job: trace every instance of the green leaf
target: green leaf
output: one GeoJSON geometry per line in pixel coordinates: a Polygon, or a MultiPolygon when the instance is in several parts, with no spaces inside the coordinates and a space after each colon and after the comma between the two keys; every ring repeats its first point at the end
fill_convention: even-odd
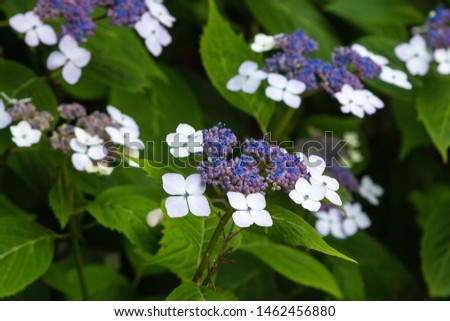
{"type": "Polygon", "coordinates": [[[53,258],[54,244],[54,234],[47,229],[25,218],[21,218],[9,216],[0,217],[0,297],[10,296],[19,292],[36,280],[46,272],[53,258]]]}
{"type": "Polygon", "coordinates": [[[322,253],[333,256],[356,263],[354,260],[341,253],[326,243],[313,227],[297,214],[290,211],[279,206],[268,206],[267,209],[271,215],[274,222],[270,232],[282,238],[286,243],[295,247],[298,246],[303,246],[309,249],[315,250],[322,253]]]}
{"type": "Polygon", "coordinates": [[[397,125],[401,131],[402,141],[400,152],[400,159],[405,159],[409,152],[418,147],[421,146],[430,144],[430,139],[422,123],[418,121],[417,111],[414,105],[414,101],[408,101],[397,99],[393,99],[391,105],[392,110],[396,120],[397,125]]]}
{"type": "Polygon", "coordinates": [[[365,31],[382,35],[385,37],[391,37],[396,36],[401,39],[404,36],[406,36],[406,27],[410,25],[418,24],[423,22],[424,18],[420,11],[404,0],[390,1],[392,0],[374,0],[370,1],[350,0],[336,0],[324,7],[329,11],[346,20],[356,25],[365,31]]]}
{"type": "Polygon", "coordinates": [[[418,95],[417,104],[417,110],[419,115],[419,119],[424,123],[426,129],[434,144],[440,152],[445,164],[448,160],[447,151],[450,144],[450,93],[448,89],[450,85],[450,78],[447,76],[438,74],[437,72],[430,72],[426,79],[425,86],[418,95]]]}
{"type": "Polygon", "coordinates": [[[1,194],[0,195],[0,217],[5,216],[10,216],[26,218],[32,218],[31,214],[27,212],[20,208],[9,200],[5,195],[1,194]]]}
{"type": "MultiPolygon", "coordinates": [[[[187,216],[179,218],[171,218],[167,217],[163,223],[164,227],[163,233],[163,237],[160,242],[161,247],[153,259],[152,264],[166,267],[181,278],[183,282],[192,280],[216,228],[219,223],[219,218],[213,214],[205,218],[197,217],[189,213],[187,216]]],[[[216,247],[211,256],[211,260],[216,259],[220,247],[223,242],[223,237],[221,236],[218,241],[216,247]]],[[[238,248],[242,237],[238,235],[228,244],[235,249],[238,248]]],[[[230,228],[230,221],[225,228],[226,233],[230,228]]]]}
{"type": "Polygon", "coordinates": [[[328,269],[321,263],[313,257],[303,252],[289,247],[271,242],[266,237],[246,231],[243,238],[244,240],[241,249],[252,254],[276,271],[287,278],[297,283],[315,288],[326,292],[337,298],[342,298],[342,294],[335,279],[328,269]]]}
{"type": "Polygon", "coordinates": [[[350,300],[354,301],[359,300],[365,300],[365,287],[364,283],[359,266],[351,263],[333,258],[328,258],[328,262],[331,267],[331,270],[336,279],[339,286],[346,300],[350,300]]]}
{"type": "Polygon", "coordinates": [[[66,226],[69,220],[73,210],[73,194],[72,192],[64,180],[62,175],[60,175],[56,183],[50,191],[49,196],[49,204],[51,208],[58,220],[60,224],[62,229],[66,226]]]}
{"type": "Polygon", "coordinates": [[[148,198],[147,191],[144,187],[130,186],[115,186],[101,193],[87,208],[88,212],[102,225],[110,229],[115,230],[125,235],[131,243],[151,253],[156,252],[157,242],[157,237],[148,226],[146,223],[146,217],[149,212],[159,207],[158,203],[148,198]]]}
{"type": "Polygon", "coordinates": [[[170,293],[166,299],[166,301],[227,301],[235,299],[232,295],[218,293],[208,288],[204,287],[199,287],[193,282],[187,282],[182,284],[176,288],[170,293]]]}
{"type": "Polygon", "coordinates": [[[365,284],[367,300],[399,300],[418,299],[419,294],[416,282],[410,273],[394,255],[380,243],[366,233],[359,231],[356,235],[344,240],[328,239],[332,245],[343,253],[352,257],[357,261],[365,284]]]}
{"type": "Polygon", "coordinates": [[[76,98],[84,100],[105,99],[109,93],[109,87],[105,83],[98,80],[97,79],[94,71],[89,68],[84,68],[80,79],[75,85],[71,85],[64,81],[62,78],[58,79],[60,84],[67,93],[76,98]]]}
{"type": "Polygon", "coordinates": [[[327,20],[311,1],[307,0],[279,0],[275,1],[267,0],[246,0],[245,2],[249,10],[260,24],[271,34],[290,33],[298,29],[302,29],[311,37],[319,43],[319,48],[318,55],[322,58],[329,58],[333,48],[339,46],[339,42],[332,27],[327,20]]]}
{"type": "Polygon", "coordinates": [[[96,30],[95,37],[90,38],[86,45],[92,54],[92,59],[87,67],[90,71],[93,78],[99,82],[111,87],[116,86],[131,91],[136,92],[142,90],[148,83],[148,81],[156,78],[165,79],[164,75],[153,60],[141,41],[133,30],[111,26],[106,21],[99,24],[99,28],[96,30]]]}
{"type": "Polygon", "coordinates": [[[0,90],[6,93],[9,97],[19,99],[28,98],[32,97],[32,101],[38,110],[45,110],[50,112],[56,118],[58,117],[57,110],[57,100],[51,89],[43,79],[35,75],[34,72],[23,65],[13,61],[4,60],[0,62],[0,90]]]}
{"type": "MultiPolygon", "coordinates": [[[[134,297],[134,290],[126,278],[116,271],[106,266],[93,264],[87,264],[83,266],[84,276],[89,300],[98,301],[108,301],[129,300],[134,297]]],[[[65,294],[65,300],[82,300],[82,294],[77,272],[72,261],[63,261],[52,265],[44,277],[45,282],[50,286],[59,291],[65,294]]]]}
{"type": "Polygon", "coordinates": [[[208,22],[201,39],[200,48],[201,57],[208,76],[218,91],[235,107],[254,117],[259,124],[263,132],[266,132],[267,126],[274,111],[274,102],[265,97],[264,93],[260,90],[255,93],[250,95],[242,92],[232,92],[226,89],[226,85],[229,80],[238,73],[238,68],[244,61],[249,60],[257,62],[261,67],[263,58],[252,52],[249,46],[241,36],[237,36],[219,13],[214,0],[209,0],[209,13],[208,22]]]}
{"type": "Polygon", "coordinates": [[[166,83],[158,79],[149,84],[150,89],[140,93],[134,93],[128,92],[122,88],[116,87],[111,90],[110,99],[109,103],[115,106],[135,119],[141,130],[140,136],[143,141],[153,145],[148,146],[149,151],[153,151],[153,154],[147,155],[149,159],[153,160],[164,161],[163,149],[162,146],[168,145],[164,142],[168,133],[174,132],[177,126],[181,123],[188,123],[196,129],[203,129],[202,112],[198,100],[186,81],[174,70],[164,65],[162,69],[169,79],[166,83]]]}
{"type": "Polygon", "coordinates": [[[432,297],[450,297],[450,281],[449,277],[450,265],[450,228],[448,214],[448,209],[450,205],[450,186],[437,186],[426,193],[417,194],[414,202],[422,217],[425,217],[423,236],[421,242],[422,269],[429,291],[432,297]],[[417,196],[421,196],[425,202],[420,202],[417,196]]]}

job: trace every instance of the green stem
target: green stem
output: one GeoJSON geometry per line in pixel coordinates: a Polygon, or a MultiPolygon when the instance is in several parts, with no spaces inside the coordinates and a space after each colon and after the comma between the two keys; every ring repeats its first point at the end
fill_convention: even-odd
{"type": "Polygon", "coordinates": [[[286,129],[289,124],[290,121],[294,114],[297,109],[291,108],[289,108],[281,119],[276,126],[276,128],[272,137],[272,141],[277,141],[282,138],[283,134],[284,134],[286,129]]]}
{"type": "Polygon", "coordinates": [[[82,295],[82,300],[88,300],[88,294],[86,282],[84,274],[82,257],[81,250],[79,242],[79,234],[78,225],[76,219],[76,217],[72,217],[70,223],[70,227],[72,238],[72,243],[74,252],[77,271],[79,281],[82,295]]]}
{"type": "Polygon", "coordinates": [[[216,245],[219,239],[223,232],[225,226],[229,220],[232,216],[233,211],[231,208],[221,219],[214,232],[206,250],[199,265],[194,277],[194,282],[198,283],[202,281],[201,280],[204,270],[207,268],[209,260],[216,245]]]}

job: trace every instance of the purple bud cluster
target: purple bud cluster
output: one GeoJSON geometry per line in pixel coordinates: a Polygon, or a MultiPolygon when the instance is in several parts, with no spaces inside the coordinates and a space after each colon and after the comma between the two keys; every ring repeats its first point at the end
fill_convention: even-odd
{"type": "Polygon", "coordinates": [[[104,128],[109,127],[119,127],[117,123],[107,114],[99,111],[95,111],[87,116],[78,119],[77,126],[84,128],[89,134],[93,135],[97,135],[104,139],[108,139],[109,136],[104,128]]]}
{"type": "Polygon", "coordinates": [[[435,49],[439,49],[441,48],[445,49],[450,48],[450,25],[449,27],[450,19],[450,10],[440,6],[436,10],[427,20],[426,24],[428,33],[427,36],[427,41],[429,46],[435,49]]]}
{"type": "Polygon", "coordinates": [[[61,35],[71,34],[78,42],[86,42],[86,37],[94,35],[94,31],[97,27],[95,19],[92,15],[98,7],[102,7],[106,10],[106,14],[109,19],[111,24],[116,26],[120,26],[124,25],[132,29],[144,12],[149,11],[144,0],[81,0],[77,1],[71,0],[38,0],[35,9],[36,14],[43,20],[48,19],[54,20],[62,18],[64,22],[61,26],[61,35]]]}
{"type": "Polygon", "coordinates": [[[50,141],[53,148],[62,150],[65,153],[70,153],[71,151],[69,143],[71,139],[75,137],[74,132],[74,127],[79,127],[84,129],[91,135],[96,135],[108,141],[109,137],[105,129],[107,126],[119,128],[119,124],[114,121],[110,116],[105,113],[99,111],[95,111],[88,115],[85,107],[77,103],[72,103],[70,104],[63,104],[57,107],[61,119],[65,121],[53,131],[50,141]]]}
{"type": "Polygon", "coordinates": [[[316,51],[318,47],[317,43],[301,31],[297,31],[292,34],[279,36],[276,39],[281,50],[265,60],[266,65],[264,70],[269,73],[278,73],[283,74],[289,79],[295,79],[305,83],[307,91],[314,91],[321,87],[331,94],[333,94],[340,91],[344,84],[348,84],[356,89],[362,89],[363,87],[361,80],[366,78],[373,79],[379,77],[381,71],[381,67],[369,58],[361,56],[349,47],[339,47],[334,50],[331,56],[331,62],[326,62],[317,58],[309,58],[304,55],[316,51]]]}
{"type": "Polygon", "coordinates": [[[253,138],[245,141],[239,149],[240,153],[239,157],[233,154],[233,148],[238,145],[237,139],[231,130],[226,128],[220,124],[210,129],[204,130],[203,155],[205,160],[200,163],[198,169],[204,183],[213,185],[218,187],[225,191],[233,191],[240,192],[244,194],[257,193],[261,193],[265,194],[266,189],[271,186],[272,191],[281,190],[289,193],[294,187],[296,182],[299,178],[308,176],[306,167],[300,159],[289,154],[278,146],[270,143],[267,139],[255,140],[253,138]]]}
{"type": "Polygon", "coordinates": [[[41,132],[50,128],[50,123],[54,118],[49,112],[45,111],[37,111],[35,106],[31,103],[26,103],[18,102],[11,107],[7,109],[7,111],[11,117],[13,121],[18,121],[25,120],[30,124],[33,129],[39,129],[41,132]]]}
{"type": "Polygon", "coordinates": [[[50,139],[50,142],[53,149],[58,149],[62,151],[63,153],[68,154],[71,152],[70,145],[70,140],[75,137],[74,132],[74,127],[73,125],[64,123],[58,127],[54,130],[50,139]]]}

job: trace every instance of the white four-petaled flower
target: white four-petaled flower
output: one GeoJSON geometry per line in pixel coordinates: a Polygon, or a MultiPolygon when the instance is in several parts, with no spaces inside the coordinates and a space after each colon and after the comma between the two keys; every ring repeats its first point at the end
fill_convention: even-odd
{"type": "Polygon", "coordinates": [[[351,113],[359,118],[363,118],[365,113],[370,115],[374,113],[378,109],[384,108],[384,104],[379,98],[374,95],[369,91],[364,89],[359,90],[353,88],[349,85],[345,84],[342,88],[340,92],[335,93],[335,97],[341,104],[341,111],[344,113],[351,113]]]}
{"type": "Polygon", "coordinates": [[[32,128],[30,124],[27,121],[23,120],[15,126],[10,127],[11,134],[13,135],[12,139],[18,147],[28,147],[39,142],[42,134],[41,131],[32,128]]]}
{"type": "Polygon", "coordinates": [[[434,60],[438,63],[438,67],[437,69],[439,73],[445,75],[449,75],[450,73],[450,49],[436,49],[434,53],[434,60]]]}
{"type": "Polygon", "coordinates": [[[327,190],[324,186],[318,185],[313,185],[309,183],[306,179],[300,178],[295,185],[295,189],[289,193],[289,197],[296,203],[300,205],[304,208],[310,211],[314,212],[319,210],[321,206],[320,201],[325,197],[327,190]]]}
{"type": "Polygon", "coordinates": [[[17,14],[13,16],[9,19],[9,23],[13,29],[20,33],[25,33],[25,41],[28,46],[35,47],[41,42],[46,45],[53,45],[57,43],[57,37],[55,32],[51,26],[42,23],[40,19],[32,10],[24,14],[17,14]]]}
{"type": "Polygon", "coordinates": [[[82,73],[82,68],[88,64],[91,58],[91,54],[87,49],[79,47],[75,39],[71,35],[66,35],[59,41],[59,47],[60,51],[55,51],[50,54],[47,60],[47,68],[50,70],[54,70],[64,66],[62,72],[63,79],[68,83],[72,85],[78,82],[82,73]]]}
{"type": "Polygon", "coordinates": [[[432,56],[428,50],[426,42],[424,38],[419,35],[415,35],[410,39],[409,43],[405,43],[398,45],[395,49],[395,53],[397,57],[405,63],[408,70],[412,75],[419,75],[421,76],[426,75],[429,69],[429,65],[432,60],[432,56]]]}
{"type": "Polygon", "coordinates": [[[334,237],[340,239],[345,239],[346,237],[343,231],[342,227],[342,223],[344,215],[338,208],[332,208],[327,211],[320,211],[313,214],[318,218],[315,224],[316,231],[323,236],[327,236],[330,234],[334,237]]]}
{"type": "Polygon", "coordinates": [[[242,91],[246,93],[251,94],[255,93],[259,87],[263,79],[267,78],[267,74],[263,71],[258,69],[257,63],[250,61],[244,61],[240,66],[238,71],[238,75],[235,76],[228,81],[226,86],[228,90],[233,91],[242,91]]]}
{"type": "Polygon", "coordinates": [[[412,89],[412,85],[409,81],[406,73],[400,70],[392,69],[391,67],[387,66],[383,66],[382,70],[379,77],[383,81],[401,88],[408,90],[412,89]]]}
{"type": "Polygon", "coordinates": [[[351,236],[355,234],[359,229],[361,230],[366,229],[371,226],[371,221],[367,214],[364,212],[362,210],[361,204],[357,203],[352,203],[347,202],[343,207],[345,212],[345,216],[342,222],[342,230],[346,236],[351,236]]]}
{"type": "Polygon", "coordinates": [[[186,215],[190,212],[197,216],[208,216],[211,211],[207,198],[203,194],[206,189],[206,185],[202,183],[200,174],[194,174],[189,176],[185,179],[181,174],[173,173],[169,173],[162,176],[164,190],[171,196],[166,199],[165,204],[168,216],[171,217],[182,217],[186,215]]]}
{"type": "Polygon", "coordinates": [[[360,195],[366,199],[369,203],[376,206],[380,204],[378,198],[382,196],[384,193],[384,191],[382,187],[374,183],[372,179],[368,176],[367,175],[362,177],[359,187],[358,191],[360,195]]]}
{"type": "Polygon", "coordinates": [[[284,103],[290,107],[294,108],[298,108],[301,104],[301,99],[300,95],[306,90],[306,85],[302,82],[298,80],[294,79],[288,80],[284,75],[272,73],[268,75],[268,80],[269,86],[266,88],[265,93],[267,97],[275,101],[284,101],[284,103]]]}
{"type": "Polygon", "coordinates": [[[177,126],[176,133],[167,134],[166,141],[170,147],[170,152],[174,157],[181,158],[189,156],[189,153],[197,153],[203,151],[203,134],[201,130],[197,131],[191,126],[187,124],[182,123],[177,126]]]}
{"type": "Polygon", "coordinates": [[[1,129],[5,128],[11,124],[12,120],[12,119],[9,113],[6,111],[4,103],[2,99],[0,99],[0,129],[1,129]]]}
{"type": "Polygon", "coordinates": [[[93,161],[99,161],[105,158],[105,153],[103,149],[103,139],[95,135],[91,135],[81,128],[75,127],[74,131],[76,136],[70,140],[70,146],[74,153],[71,158],[73,166],[79,171],[98,172],[100,169],[96,167],[93,163],[93,161]]]}
{"type": "Polygon", "coordinates": [[[254,42],[250,45],[251,49],[255,52],[260,53],[272,50],[273,49],[278,45],[276,40],[274,36],[266,35],[267,34],[257,33],[254,38],[254,42]]]}
{"type": "Polygon", "coordinates": [[[387,58],[383,56],[375,54],[370,51],[365,47],[359,44],[356,43],[352,45],[351,49],[358,53],[361,57],[370,58],[372,61],[381,66],[387,65],[389,62],[387,58]]]}
{"type": "Polygon", "coordinates": [[[172,38],[166,29],[161,25],[157,19],[151,16],[149,12],[145,12],[141,17],[139,21],[134,26],[139,35],[144,39],[147,50],[155,56],[159,56],[162,52],[163,47],[168,46],[172,42],[172,38]]]}
{"type": "Polygon", "coordinates": [[[244,194],[237,192],[228,192],[227,195],[230,204],[232,208],[237,210],[232,215],[234,223],[238,226],[242,228],[246,228],[254,224],[261,226],[266,227],[272,226],[273,222],[270,215],[268,211],[265,210],[266,205],[266,201],[264,195],[260,193],[256,193],[245,196],[244,194]]]}
{"type": "Polygon", "coordinates": [[[337,180],[334,178],[324,175],[311,175],[310,182],[314,185],[322,186],[326,188],[325,196],[328,200],[334,204],[339,206],[342,205],[342,202],[339,195],[335,192],[339,189],[339,184],[337,180]]]}

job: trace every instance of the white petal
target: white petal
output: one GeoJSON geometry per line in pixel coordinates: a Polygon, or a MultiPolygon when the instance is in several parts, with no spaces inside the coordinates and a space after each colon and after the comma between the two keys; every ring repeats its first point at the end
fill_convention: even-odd
{"type": "Polygon", "coordinates": [[[259,87],[261,83],[261,80],[257,78],[251,77],[246,80],[242,88],[242,91],[246,93],[251,94],[255,93],[259,87]]]}
{"type": "Polygon", "coordinates": [[[364,109],[361,107],[355,104],[351,104],[353,105],[349,105],[350,109],[350,112],[354,115],[360,118],[363,118],[364,116],[364,109]]]}
{"type": "Polygon", "coordinates": [[[269,227],[273,225],[273,222],[271,217],[268,211],[264,210],[253,211],[253,209],[250,213],[252,220],[256,225],[265,227],[269,227]]]}
{"type": "Polygon", "coordinates": [[[228,192],[227,194],[228,200],[232,208],[239,210],[244,210],[244,211],[248,209],[248,206],[246,198],[244,195],[244,194],[236,192],[228,192]]]}
{"type": "Polygon", "coordinates": [[[181,174],[175,173],[167,173],[162,176],[163,185],[163,189],[170,195],[182,195],[184,196],[186,192],[186,183],[184,178],[181,174]]]}
{"type": "Polygon", "coordinates": [[[79,153],[86,154],[87,150],[87,146],[79,142],[76,138],[72,138],[70,141],[70,146],[73,151],[77,153],[79,153]]]}
{"type": "Polygon", "coordinates": [[[191,195],[200,195],[204,193],[206,189],[206,185],[202,183],[201,175],[199,174],[192,174],[186,178],[185,185],[185,191],[191,195]]]}
{"type": "Polygon", "coordinates": [[[275,101],[282,101],[283,99],[283,95],[284,91],[281,89],[269,86],[265,89],[265,95],[269,98],[275,101]]]}
{"type": "Polygon", "coordinates": [[[267,74],[267,73],[261,70],[259,70],[257,71],[250,76],[253,78],[255,78],[261,80],[266,79],[268,75],[267,74]]]}
{"type": "Polygon", "coordinates": [[[4,111],[0,112],[0,129],[3,129],[10,125],[12,121],[10,114],[3,110],[4,111]]]}
{"type": "Polygon", "coordinates": [[[59,44],[59,48],[62,53],[67,57],[70,58],[73,54],[73,53],[79,49],[78,44],[74,38],[70,35],[66,35],[60,40],[59,44]]]}
{"type": "Polygon", "coordinates": [[[141,17],[141,19],[135,23],[134,27],[135,29],[141,38],[145,39],[151,34],[152,30],[150,26],[150,22],[151,20],[149,12],[145,12],[141,17]]]}
{"type": "Polygon", "coordinates": [[[331,230],[331,226],[330,221],[326,220],[317,220],[315,224],[315,229],[316,227],[317,232],[323,236],[328,236],[331,230]]]}
{"type": "Polygon", "coordinates": [[[434,58],[436,62],[441,63],[445,62],[447,61],[449,57],[448,52],[446,49],[436,49],[434,52],[434,58]]]}
{"type": "Polygon", "coordinates": [[[347,236],[344,232],[343,225],[340,221],[336,221],[331,224],[331,235],[336,238],[339,239],[343,239],[347,238],[347,236]]]}
{"type": "Polygon", "coordinates": [[[328,189],[323,186],[312,185],[308,191],[309,199],[316,201],[320,201],[321,200],[325,197],[327,190],[328,189]]]}
{"type": "Polygon", "coordinates": [[[18,137],[12,137],[12,141],[19,147],[30,147],[31,145],[26,139],[18,137]]]}
{"type": "Polygon", "coordinates": [[[296,190],[301,193],[305,193],[309,191],[311,187],[311,185],[306,179],[302,178],[298,179],[295,185],[295,190],[296,190]]]}
{"type": "Polygon", "coordinates": [[[81,74],[82,72],[80,68],[70,61],[64,65],[62,72],[63,79],[69,84],[73,85],[78,82],[79,78],[80,80],[81,74]]]}
{"type": "Polygon", "coordinates": [[[151,211],[147,214],[146,218],[146,222],[148,226],[153,228],[154,227],[161,223],[163,221],[164,217],[163,211],[159,208],[156,209],[151,211]]]}
{"type": "Polygon", "coordinates": [[[409,72],[413,75],[419,75],[421,76],[426,75],[429,69],[429,62],[419,57],[418,58],[414,58],[409,60],[406,62],[406,66],[409,72]]]}
{"type": "Polygon", "coordinates": [[[295,95],[285,91],[283,95],[283,99],[284,103],[290,107],[294,108],[298,108],[301,104],[301,100],[300,96],[295,95]]]}
{"type": "Polygon", "coordinates": [[[108,134],[110,137],[112,142],[119,144],[124,145],[124,138],[121,133],[119,129],[113,127],[107,126],[105,129],[105,130],[108,134]]]}
{"type": "Polygon", "coordinates": [[[288,82],[287,78],[284,76],[280,74],[270,73],[268,76],[268,81],[270,85],[276,88],[283,89],[285,88],[288,82]]]}
{"type": "Polygon", "coordinates": [[[185,197],[183,196],[171,196],[166,199],[165,204],[168,216],[172,218],[182,217],[187,215],[189,211],[187,202],[185,197]]]}
{"type": "Polygon", "coordinates": [[[356,224],[354,220],[352,219],[345,219],[342,224],[342,227],[344,232],[347,236],[351,236],[355,234],[356,233],[358,229],[356,224]]]}
{"type": "Polygon", "coordinates": [[[250,207],[252,211],[253,210],[259,211],[265,209],[266,205],[266,202],[265,197],[263,194],[259,193],[253,193],[255,194],[251,194],[247,195],[246,200],[248,207],[250,207]]]}
{"type": "Polygon", "coordinates": [[[177,158],[181,158],[188,157],[190,153],[189,154],[188,148],[184,147],[178,147],[174,148],[170,148],[170,152],[172,155],[173,156],[177,158]]]}
{"type": "Polygon", "coordinates": [[[84,171],[87,165],[92,163],[88,156],[85,154],[78,153],[74,153],[71,157],[72,163],[76,170],[77,169],[79,171],[84,171]]]}
{"type": "Polygon", "coordinates": [[[164,28],[162,27],[158,27],[155,33],[155,36],[162,46],[167,46],[172,42],[172,38],[168,31],[164,28]]]}
{"type": "Polygon", "coordinates": [[[238,71],[240,75],[250,76],[255,73],[258,69],[258,64],[252,61],[244,61],[240,66],[238,71]]]}
{"type": "Polygon", "coordinates": [[[74,131],[75,135],[78,141],[83,144],[89,146],[94,145],[98,145],[103,143],[103,139],[96,135],[94,136],[91,135],[81,128],[75,126],[74,131]]]}
{"type": "Polygon", "coordinates": [[[252,217],[248,211],[237,211],[233,213],[232,217],[234,222],[237,226],[242,228],[246,228],[253,224],[253,220],[252,217]]]}
{"type": "Polygon", "coordinates": [[[27,137],[28,142],[32,145],[38,143],[40,140],[42,135],[41,131],[40,131],[36,129],[32,129],[28,132],[27,137]]]}
{"type": "Polygon", "coordinates": [[[24,14],[25,17],[32,26],[35,27],[42,25],[42,21],[40,20],[39,16],[37,16],[35,12],[31,11],[28,12],[24,14]]]}
{"type": "Polygon", "coordinates": [[[366,229],[371,226],[371,221],[369,217],[364,213],[361,214],[356,216],[355,219],[356,225],[361,229],[366,229]]]}
{"type": "Polygon", "coordinates": [[[306,166],[307,165],[311,175],[322,175],[326,167],[326,163],[323,158],[320,157],[316,155],[312,155],[308,158],[306,166]]]}
{"type": "Polygon", "coordinates": [[[87,153],[90,158],[94,160],[101,160],[105,158],[106,154],[105,154],[103,145],[95,145],[97,146],[93,146],[88,149],[87,153]]]}
{"type": "Polygon", "coordinates": [[[36,28],[37,35],[38,35],[41,42],[46,45],[55,45],[57,42],[57,36],[53,28],[48,25],[42,25],[36,28]]]}
{"type": "Polygon", "coordinates": [[[440,64],[439,64],[437,69],[440,74],[446,75],[450,74],[450,63],[442,63],[440,64]]]}
{"type": "Polygon", "coordinates": [[[408,44],[401,44],[396,47],[395,48],[395,53],[397,57],[401,60],[405,62],[412,58],[414,56],[415,52],[413,48],[408,44]]]}
{"type": "Polygon", "coordinates": [[[196,133],[195,129],[193,127],[188,124],[184,123],[180,123],[177,127],[176,129],[176,133],[181,134],[187,136],[191,135],[196,133]]]}
{"type": "Polygon", "coordinates": [[[301,203],[302,207],[312,212],[315,212],[319,210],[321,206],[321,203],[317,201],[310,200],[305,200],[302,204],[301,203]]]}
{"type": "Polygon", "coordinates": [[[226,88],[231,91],[235,91],[234,92],[242,90],[247,80],[247,77],[240,75],[236,75],[227,82],[226,88]]]}
{"type": "Polygon", "coordinates": [[[206,197],[202,195],[191,195],[187,197],[187,199],[188,203],[190,212],[195,215],[198,216],[208,216],[211,212],[210,207],[208,201],[206,197]]]}
{"type": "Polygon", "coordinates": [[[54,70],[64,65],[67,60],[67,57],[62,54],[61,52],[57,51],[53,51],[49,56],[47,60],[47,68],[50,70],[54,70]]]}
{"type": "Polygon", "coordinates": [[[340,197],[336,192],[329,189],[326,191],[326,195],[325,197],[331,202],[336,205],[340,206],[342,205],[342,201],[340,197]]]}
{"type": "Polygon", "coordinates": [[[39,38],[37,32],[33,29],[26,32],[25,41],[26,44],[31,47],[36,47],[39,43],[39,38]]]}
{"type": "Polygon", "coordinates": [[[306,85],[302,82],[295,79],[292,79],[287,82],[286,91],[290,92],[289,93],[298,95],[302,93],[306,90],[306,85]]]}
{"type": "Polygon", "coordinates": [[[82,68],[86,66],[89,62],[91,58],[91,54],[87,49],[83,48],[79,48],[73,52],[73,54],[69,57],[70,59],[77,67],[82,68]]]}
{"type": "Polygon", "coordinates": [[[337,191],[339,188],[339,182],[334,178],[324,175],[322,177],[322,182],[326,183],[326,187],[331,190],[333,191],[337,191]]]}
{"type": "Polygon", "coordinates": [[[162,52],[162,46],[158,40],[155,36],[150,35],[150,36],[145,39],[145,44],[150,53],[152,53],[155,57],[159,56],[162,52]]]}
{"type": "Polygon", "coordinates": [[[421,36],[420,35],[416,35],[412,37],[409,42],[413,49],[419,52],[420,51],[426,49],[427,46],[426,43],[425,39],[421,36]]]}
{"type": "Polygon", "coordinates": [[[298,204],[302,204],[303,203],[305,199],[304,200],[304,195],[296,190],[292,190],[289,194],[289,196],[294,202],[298,204]]]}
{"type": "Polygon", "coordinates": [[[9,19],[9,23],[11,27],[15,30],[20,33],[24,33],[29,30],[33,27],[26,17],[22,14],[16,14],[9,19]]]}

